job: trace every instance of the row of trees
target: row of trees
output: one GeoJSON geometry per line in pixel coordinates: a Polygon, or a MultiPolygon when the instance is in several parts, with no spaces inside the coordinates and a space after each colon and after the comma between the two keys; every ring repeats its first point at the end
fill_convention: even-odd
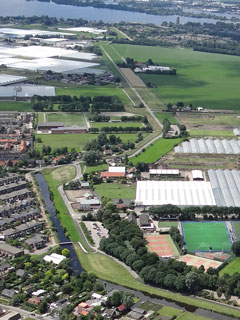
{"type": "Polygon", "coordinates": [[[201,216],[203,219],[216,220],[224,220],[229,217],[233,218],[238,219],[240,218],[240,207],[228,207],[206,206],[200,207],[196,206],[186,207],[181,208],[177,206],[168,204],[170,205],[154,206],[148,209],[149,214],[155,219],[168,219],[175,218],[181,220],[195,220],[201,216]]]}
{"type": "Polygon", "coordinates": [[[105,126],[100,128],[91,128],[90,132],[99,132],[99,131],[108,133],[113,132],[124,132],[129,133],[142,131],[145,132],[152,132],[152,128],[151,125],[147,125],[146,127],[138,127],[132,126],[127,127],[117,126],[105,126]]]}

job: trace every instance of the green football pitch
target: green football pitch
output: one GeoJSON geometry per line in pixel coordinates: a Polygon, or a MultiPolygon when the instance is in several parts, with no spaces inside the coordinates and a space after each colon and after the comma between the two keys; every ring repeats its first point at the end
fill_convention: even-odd
{"type": "Polygon", "coordinates": [[[211,247],[213,251],[231,250],[231,242],[229,238],[226,226],[224,222],[182,222],[182,228],[184,236],[185,245],[188,251],[209,251],[211,247]]]}

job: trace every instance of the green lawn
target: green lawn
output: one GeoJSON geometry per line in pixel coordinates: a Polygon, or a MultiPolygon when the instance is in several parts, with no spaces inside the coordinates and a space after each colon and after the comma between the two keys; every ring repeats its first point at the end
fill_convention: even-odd
{"type": "Polygon", "coordinates": [[[158,312],[159,314],[164,316],[171,317],[179,315],[182,311],[182,310],[172,307],[166,306],[164,307],[158,312]]]}
{"type": "Polygon", "coordinates": [[[29,102],[23,102],[5,101],[1,101],[0,104],[0,111],[14,111],[25,112],[32,111],[31,103],[29,102]]]}
{"type": "Polygon", "coordinates": [[[135,191],[136,187],[135,184],[129,186],[125,184],[115,183],[101,183],[103,184],[94,185],[94,188],[97,193],[102,197],[116,198],[127,199],[134,199],[135,197],[135,191]]]}
{"type": "Polygon", "coordinates": [[[176,320],[211,320],[211,318],[208,318],[201,316],[188,312],[185,312],[178,317],[177,318],[176,320]]]}
{"type": "Polygon", "coordinates": [[[172,113],[168,112],[156,112],[154,113],[161,123],[163,123],[163,120],[167,118],[169,120],[170,124],[178,124],[178,122],[175,118],[172,113]]]}
{"type": "Polygon", "coordinates": [[[148,301],[147,301],[143,303],[138,307],[144,310],[149,311],[151,310],[157,312],[163,307],[162,305],[153,303],[148,301]]]}
{"type": "Polygon", "coordinates": [[[168,227],[173,227],[171,226],[175,227],[178,227],[179,222],[175,221],[159,221],[159,227],[163,227],[161,228],[168,227]]]}
{"type": "Polygon", "coordinates": [[[220,270],[219,275],[222,276],[226,273],[227,274],[232,275],[236,272],[240,273],[240,257],[235,257],[233,260],[222,269],[220,270]]]}
{"type": "Polygon", "coordinates": [[[56,94],[59,95],[83,96],[89,96],[93,98],[93,97],[98,96],[110,96],[117,95],[124,104],[131,104],[130,100],[129,99],[121,88],[117,88],[117,87],[113,85],[99,86],[87,85],[83,85],[85,86],[69,88],[70,87],[62,87],[56,88],[56,94]]]}
{"type": "Polygon", "coordinates": [[[222,137],[234,137],[234,134],[232,130],[219,130],[221,131],[215,130],[200,130],[196,129],[198,130],[190,130],[190,136],[205,136],[222,137]]]}
{"type": "MultiPolygon", "coordinates": [[[[75,148],[78,151],[83,150],[87,143],[91,141],[92,140],[97,138],[98,134],[91,134],[87,133],[85,134],[35,134],[35,136],[36,140],[39,136],[40,137],[42,141],[41,143],[35,142],[35,148],[39,150],[41,150],[43,145],[49,146],[53,149],[55,148],[59,148],[67,146],[70,152],[71,148],[75,148]]],[[[137,139],[137,134],[116,134],[116,136],[121,138],[123,142],[124,143],[125,143],[129,141],[134,143],[137,139]]],[[[143,136],[145,135],[144,133],[143,136]]]]}
{"type": "Polygon", "coordinates": [[[109,166],[108,164],[104,163],[105,164],[101,164],[94,166],[87,166],[86,173],[89,173],[93,172],[93,173],[95,172],[107,170],[109,166]]]}
{"type": "Polygon", "coordinates": [[[59,218],[61,223],[66,230],[67,234],[72,241],[80,241],[84,247],[84,244],[76,227],[57,189],[58,186],[71,180],[75,177],[76,171],[74,166],[64,166],[59,168],[51,169],[45,169],[41,172],[46,180],[48,184],[49,188],[53,195],[53,199],[55,207],[59,212],[59,218]]]}
{"type": "Polygon", "coordinates": [[[231,250],[231,244],[226,227],[225,222],[182,222],[182,227],[184,234],[184,238],[188,251],[208,251],[211,246],[213,251],[231,250]]]}
{"type": "MultiPolygon", "coordinates": [[[[197,307],[215,311],[216,312],[234,316],[240,318],[240,310],[231,308],[227,306],[213,303],[213,302],[203,300],[192,297],[179,294],[146,285],[141,283],[134,278],[125,268],[109,257],[98,253],[94,254],[87,254],[82,251],[79,245],[75,244],[74,247],[76,251],[82,266],[84,270],[94,273],[98,278],[115,283],[133,289],[138,290],[151,295],[155,295],[164,298],[170,299],[177,302],[189,304],[197,307]]],[[[187,312],[185,318],[181,318],[181,320],[209,320],[206,318],[201,318],[195,317],[192,313],[188,313],[193,316],[190,319],[188,316],[187,312]]]]}
{"type": "MultiPolygon", "coordinates": [[[[150,82],[155,83],[158,87],[152,90],[157,96],[162,101],[166,104],[170,102],[175,103],[182,100],[186,105],[191,103],[195,106],[200,106],[215,109],[240,109],[239,102],[239,94],[238,94],[240,83],[239,73],[240,65],[240,57],[236,56],[208,53],[194,51],[190,49],[176,48],[169,48],[142,46],[119,44],[114,44],[111,46],[119,52],[120,56],[133,58],[138,61],[145,61],[149,58],[158,63],[164,66],[168,66],[176,68],[177,72],[177,76],[171,75],[151,75],[146,74],[141,76],[145,83],[150,82]]],[[[116,61],[119,61],[118,55],[115,56],[116,61]]]]}
{"type": "Polygon", "coordinates": [[[46,113],[46,117],[48,122],[63,122],[65,126],[69,126],[78,125],[80,126],[85,125],[85,121],[83,115],[78,113],[46,113]]]}
{"type": "Polygon", "coordinates": [[[179,138],[175,139],[165,139],[159,138],[161,139],[156,140],[153,144],[148,147],[147,147],[145,151],[132,158],[128,159],[135,165],[139,162],[150,163],[154,163],[164,155],[170,151],[175,146],[182,141],[179,138]]]}
{"type": "Polygon", "coordinates": [[[236,234],[239,240],[240,238],[240,222],[239,221],[237,222],[232,222],[232,224],[234,228],[236,234]]]}
{"type": "Polygon", "coordinates": [[[180,113],[177,117],[177,119],[188,127],[190,125],[200,125],[221,126],[227,126],[236,127],[240,126],[240,116],[239,114],[210,114],[212,115],[201,113],[190,113],[186,114],[186,113],[182,114],[180,113]]]}
{"type": "Polygon", "coordinates": [[[115,122],[117,123],[111,122],[91,122],[91,127],[97,128],[108,127],[123,127],[121,128],[130,127],[137,127],[141,128],[143,126],[141,122],[115,122]]]}

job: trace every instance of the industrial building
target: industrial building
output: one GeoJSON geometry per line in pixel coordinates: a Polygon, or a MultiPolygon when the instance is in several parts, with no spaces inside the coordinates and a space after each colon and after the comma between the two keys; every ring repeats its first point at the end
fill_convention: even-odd
{"type": "Polygon", "coordinates": [[[234,140],[236,139],[229,140],[223,139],[225,140],[215,139],[198,139],[200,140],[194,139],[190,139],[190,141],[184,141],[181,146],[176,146],[174,149],[176,153],[199,153],[204,154],[202,153],[209,154],[239,154],[240,152],[240,140],[234,140]]]}
{"type": "Polygon", "coordinates": [[[135,204],[138,206],[153,206],[170,204],[180,206],[215,206],[216,204],[213,192],[211,186],[211,182],[201,181],[138,181],[136,189],[136,197],[135,204]]]}

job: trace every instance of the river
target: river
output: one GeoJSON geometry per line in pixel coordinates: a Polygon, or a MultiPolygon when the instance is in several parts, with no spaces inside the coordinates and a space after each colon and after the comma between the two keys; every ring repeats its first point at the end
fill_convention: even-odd
{"type": "MultiPolygon", "coordinates": [[[[69,242],[71,241],[64,233],[63,227],[61,225],[56,214],[55,206],[50,198],[50,194],[47,182],[46,181],[41,173],[35,173],[35,178],[38,184],[41,194],[42,197],[44,201],[46,209],[48,210],[52,222],[57,231],[58,238],[60,242],[69,242]]],[[[83,271],[83,269],[81,265],[74,249],[72,245],[70,244],[66,244],[68,245],[61,245],[62,249],[66,247],[69,251],[70,265],[73,269],[73,273],[76,275],[83,271]]]]}
{"type": "MultiPolygon", "coordinates": [[[[142,13],[116,10],[90,7],[79,7],[67,5],[60,5],[50,2],[44,2],[20,0],[0,0],[0,16],[17,16],[21,15],[29,17],[36,15],[36,16],[47,15],[51,17],[68,19],[66,18],[72,18],[76,19],[81,18],[91,21],[99,21],[100,19],[104,22],[109,23],[113,23],[122,21],[144,23],[152,23],[160,26],[164,22],[176,22],[176,15],[164,16],[149,15],[142,13]]],[[[212,19],[185,17],[180,17],[180,23],[194,22],[203,23],[216,23],[216,20],[212,19]]]]}

